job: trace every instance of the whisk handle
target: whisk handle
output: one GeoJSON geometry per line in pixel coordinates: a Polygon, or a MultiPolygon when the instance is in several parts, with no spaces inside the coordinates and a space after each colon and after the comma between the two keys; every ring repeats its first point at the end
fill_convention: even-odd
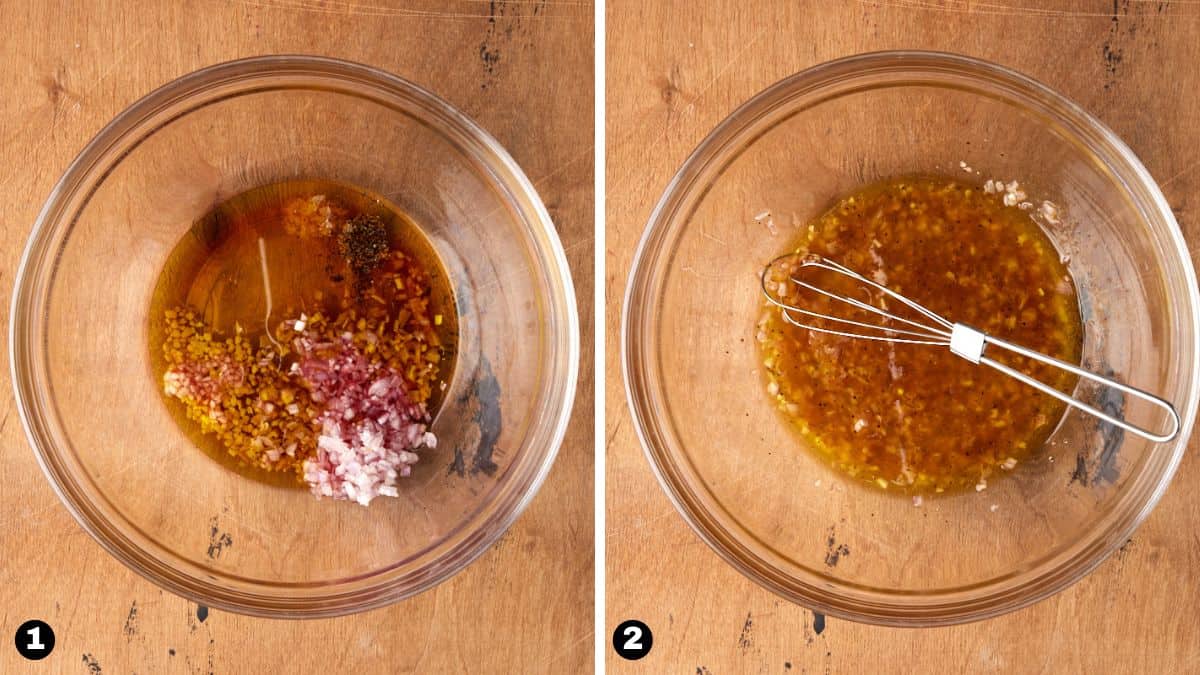
{"type": "Polygon", "coordinates": [[[1154,442],[1166,442],[1176,438],[1182,424],[1178,413],[1170,403],[1147,392],[1083,369],[1075,365],[986,334],[984,340],[986,344],[995,346],[1045,364],[1053,366],[1147,402],[1167,413],[1170,420],[1170,429],[1162,434],[1134,425],[1060,391],[1028,375],[981,354],[976,362],[989,366],[1063,402],[1144,439],[1154,442]]]}

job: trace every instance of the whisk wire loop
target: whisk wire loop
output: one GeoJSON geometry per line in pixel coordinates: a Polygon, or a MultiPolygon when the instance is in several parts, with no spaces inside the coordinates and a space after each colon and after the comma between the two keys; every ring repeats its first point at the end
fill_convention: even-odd
{"type": "Polygon", "coordinates": [[[836,262],[814,255],[800,256],[798,268],[787,270],[787,281],[821,296],[882,318],[886,322],[902,323],[906,328],[864,322],[805,309],[788,300],[783,292],[786,283],[770,278],[772,270],[788,259],[796,260],[797,254],[788,254],[769,261],[760,278],[762,291],[768,302],[780,309],[782,317],[787,323],[812,331],[857,339],[949,347],[953,353],[972,362],[993,368],[1067,404],[1137,436],[1153,442],[1166,442],[1175,438],[1181,427],[1181,419],[1172,404],[1157,396],[1061,360],[984,333],[964,324],[951,322],[920,304],[836,262]],[[983,354],[989,344],[1041,363],[1064,370],[1104,387],[1108,387],[1145,402],[1167,413],[1168,429],[1160,432],[1138,426],[1102,410],[983,354]],[[847,277],[905,305],[933,322],[933,327],[852,298],[830,291],[796,277],[794,272],[804,268],[821,269],[847,277]],[[840,330],[799,320],[797,315],[862,330],[840,330]]]}

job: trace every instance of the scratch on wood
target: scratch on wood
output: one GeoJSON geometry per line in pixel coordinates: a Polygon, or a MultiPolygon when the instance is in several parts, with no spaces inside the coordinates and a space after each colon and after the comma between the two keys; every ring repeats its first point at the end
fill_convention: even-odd
{"type": "Polygon", "coordinates": [[[833,526],[830,526],[827,537],[827,549],[825,559],[825,564],[830,567],[836,567],[841,558],[850,556],[850,548],[845,544],[838,544],[836,540],[835,530],[833,526]]]}
{"type": "Polygon", "coordinates": [[[735,280],[744,275],[738,272],[733,272],[725,274],[710,274],[702,272],[690,265],[683,265],[680,270],[702,279],[711,280],[735,280]]]}
{"type": "MultiPolygon", "coordinates": [[[[1065,10],[1019,5],[1004,5],[993,3],[981,3],[974,0],[858,0],[860,4],[878,8],[890,8],[978,15],[1013,16],[1036,18],[1099,18],[1111,16],[1107,13],[1090,11],[1065,10]]],[[[1184,16],[1196,16],[1195,12],[1184,12],[1178,11],[1164,12],[1170,6],[1160,3],[1154,12],[1159,15],[1184,16]]]]}
{"type": "MultiPolygon", "coordinates": [[[[459,19],[471,20],[488,19],[489,13],[426,10],[398,7],[392,7],[334,0],[238,0],[242,6],[269,9],[287,10],[332,15],[389,18],[406,18],[459,19]]],[[[542,11],[545,5],[549,4],[559,7],[578,8],[581,13],[591,6],[581,2],[536,0],[532,10],[518,15],[524,18],[560,18],[569,14],[547,14],[542,11]]]]}
{"type": "Polygon", "coordinates": [[[1161,182],[1159,184],[1160,189],[1164,188],[1168,185],[1174,182],[1180,178],[1188,174],[1200,166],[1200,161],[1196,161],[1186,166],[1180,171],[1161,182]]]}
{"type": "Polygon", "coordinates": [[[229,534],[220,530],[218,522],[218,518],[215,516],[210,519],[210,538],[207,550],[207,556],[211,559],[219,559],[225,548],[233,546],[233,539],[229,534]]]}
{"type": "Polygon", "coordinates": [[[84,653],[82,656],[82,662],[85,666],[90,674],[95,675],[101,675],[103,672],[100,664],[91,653],[84,653]]]}
{"type": "Polygon", "coordinates": [[[130,43],[126,44],[111,58],[109,67],[94,80],[93,84],[98,84],[106,79],[115,72],[117,68],[128,56],[142,45],[149,38],[149,32],[140,36],[135,40],[130,43]]]}
{"type": "Polygon", "coordinates": [[[135,599],[132,603],[127,614],[123,627],[123,632],[126,637],[127,642],[131,641],[138,633],[137,619],[138,613],[137,604],[135,599]]]}
{"type": "Polygon", "coordinates": [[[624,418],[619,418],[613,426],[612,430],[606,441],[606,452],[611,448],[614,441],[621,428],[624,421],[624,418]]]}
{"type": "Polygon", "coordinates": [[[753,646],[753,619],[751,613],[748,612],[741,631],[738,641],[738,647],[744,651],[753,646]]]}
{"type": "Polygon", "coordinates": [[[522,14],[510,12],[509,3],[504,0],[488,0],[487,24],[484,37],[479,47],[479,56],[484,68],[484,76],[479,88],[486,90],[497,82],[498,67],[502,59],[502,51],[507,52],[514,44],[513,36],[522,26],[522,14]]]}
{"type": "Polygon", "coordinates": [[[568,655],[582,643],[589,641],[593,636],[593,632],[590,630],[578,637],[565,647],[558,650],[541,663],[542,666],[548,666],[559,661],[564,657],[568,655]]]}
{"type": "Polygon", "coordinates": [[[593,144],[586,144],[576,153],[556,164],[554,168],[532,180],[539,191],[542,191],[545,183],[562,175],[575,168],[577,164],[586,161],[590,169],[590,167],[595,154],[593,144]]]}
{"type": "MultiPolygon", "coordinates": [[[[606,535],[606,539],[637,538],[646,538],[664,522],[674,522],[675,511],[665,511],[649,519],[638,519],[628,527],[622,528],[610,528],[606,535]]],[[[688,543],[700,543],[694,538],[689,538],[688,543]]]]}
{"type": "MultiPolygon", "coordinates": [[[[1124,58],[1124,50],[1119,42],[1121,35],[1121,16],[1129,14],[1129,0],[1124,0],[1123,6],[1120,0],[1113,0],[1109,32],[1101,47],[1101,53],[1104,61],[1106,77],[1103,89],[1108,92],[1117,82],[1118,70],[1124,58]]],[[[1136,24],[1131,22],[1127,29],[1131,36],[1136,29],[1136,24]]]]}
{"type": "MultiPolygon", "coordinates": [[[[489,76],[494,75],[496,67],[500,60],[500,53],[498,48],[489,47],[489,45],[485,42],[480,45],[479,52],[481,61],[483,62],[485,71],[489,76]]],[[[489,85],[486,81],[482,86],[485,88],[489,85]]]]}

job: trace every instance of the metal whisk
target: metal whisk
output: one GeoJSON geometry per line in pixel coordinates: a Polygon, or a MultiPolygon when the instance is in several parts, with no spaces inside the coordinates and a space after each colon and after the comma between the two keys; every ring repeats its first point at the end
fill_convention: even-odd
{"type": "Polygon", "coordinates": [[[986,334],[965,324],[952,322],[923,306],[852,270],[820,256],[788,254],[772,260],[764,269],[761,278],[762,290],[768,301],[781,309],[783,319],[793,325],[815,331],[853,338],[912,344],[946,346],[955,354],[973,363],[989,366],[1069,405],[1152,442],[1170,442],[1178,433],[1181,425],[1179,415],[1170,403],[1151,394],[1060,360],[986,334]],[[1139,427],[1109,414],[983,354],[989,344],[1036,361],[1053,366],[1147,402],[1167,412],[1170,419],[1170,429],[1162,434],[1139,427]],[[853,298],[835,293],[798,278],[795,273],[804,268],[815,268],[842,275],[879,292],[905,305],[929,320],[931,325],[903,317],[853,298]],[[785,299],[788,282],[833,300],[880,317],[897,325],[884,325],[853,320],[807,310],[785,299]],[[788,274],[787,282],[770,279],[771,270],[787,259],[800,262],[788,274]],[[842,330],[814,325],[796,317],[819,319],[847,328],[842,330]]]}

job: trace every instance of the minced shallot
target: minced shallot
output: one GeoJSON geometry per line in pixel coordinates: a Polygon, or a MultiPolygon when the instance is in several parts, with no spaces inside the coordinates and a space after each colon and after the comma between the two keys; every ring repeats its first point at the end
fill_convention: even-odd
{"type": "Polygon", "coordinates": [[[378,495],[397,497],[396,479],[410,474],[412,465],[418,461],[417,448],[436,446],[436,437],[427,430],[429,416],[424,405],[411,401],[402,377],[387,365],[369,360],[353,343],[351,334],[346,334],[333,341],[323,341],[313,333],[303,333],[293,341],[298,357],[291,369],[310,390],[312,400],[323,409],[316,419],[321,426],[316,456],[303,464],[304,478],[315,496],[356,501],[365,506],[378,495]]]}
{"type": "Polygon", "coordinates": [[[181,398],[190,398],[206,408],[209,415],[216,424],[224,421],[224,412],[220,396],[224,390],[241,385],[245,378],[245,369],[225,352],[219,352],[205,357],[194,359],[168,369],[163,375],[163,387],[167,396],[181,398]]]}

